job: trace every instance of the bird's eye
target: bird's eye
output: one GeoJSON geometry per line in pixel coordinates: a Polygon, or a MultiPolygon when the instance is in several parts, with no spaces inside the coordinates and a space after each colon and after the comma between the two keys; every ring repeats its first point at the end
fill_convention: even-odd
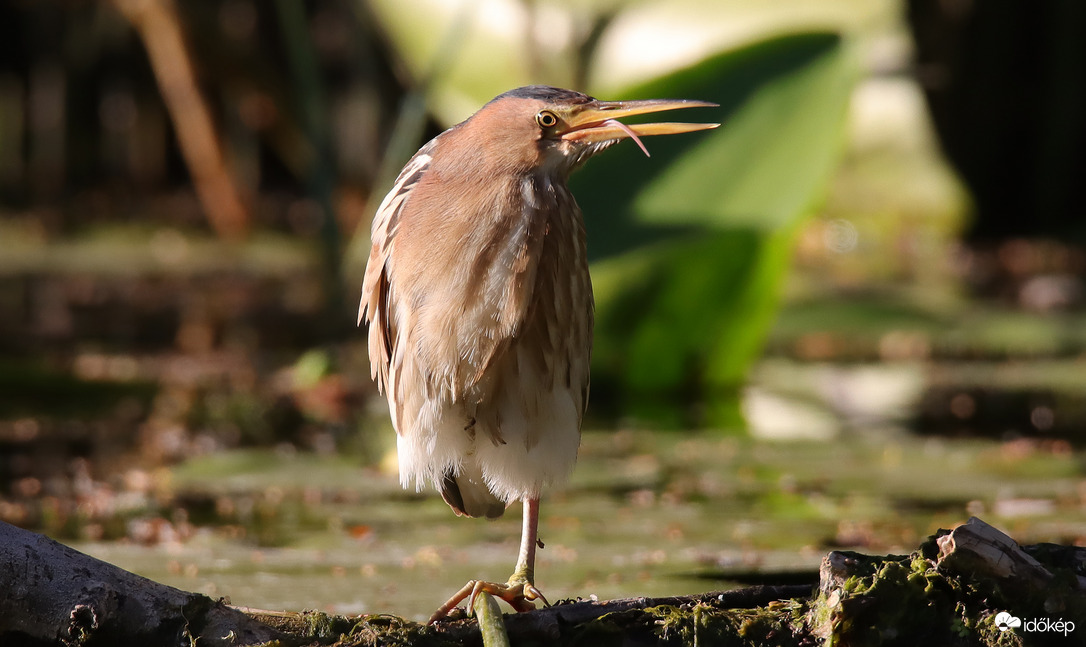
{"type": "Polygon", "coordinates": [[[546,110],[539,112],[536,116],[536,120],[539,125],[544,128],[550,128],[555,126],[558,122],[558,117],[552,112],[546,110]]]}

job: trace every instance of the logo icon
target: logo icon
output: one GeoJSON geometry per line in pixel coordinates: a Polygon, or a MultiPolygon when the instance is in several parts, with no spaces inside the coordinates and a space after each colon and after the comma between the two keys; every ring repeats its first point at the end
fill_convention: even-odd
{"type": "Polygon", "coordinates": [[[998,629],[1003,632],[1013,628],[1018,628],[1022,626],[1022,620],[1005,611],[999,613],[995,616],[994,621],[998,629]]]}

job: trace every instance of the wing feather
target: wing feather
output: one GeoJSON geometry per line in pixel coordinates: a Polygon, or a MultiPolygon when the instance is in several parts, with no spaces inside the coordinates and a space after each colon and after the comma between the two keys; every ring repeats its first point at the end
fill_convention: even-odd
{"type": "Polygon", "coordinates": [[[400,219],[412,192],[430,166],[435,139],[423,147],[409,160],[378,208],[373,220],[371,234],[371,249],[364,277],[358,315],[358,325],[369,324],[369,356],[372,376],[382,393],[388,393],[390,371],[394,371],[392,365],[397,333],[389,273],[389,264],[400,219]]]}

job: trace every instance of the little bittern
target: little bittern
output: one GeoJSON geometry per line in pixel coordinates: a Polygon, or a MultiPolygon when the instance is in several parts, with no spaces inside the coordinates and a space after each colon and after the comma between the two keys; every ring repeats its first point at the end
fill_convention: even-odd
{"type": "Polygon", "coordinates": [[[624,139],[648,135],[683,133],[714,127],[718,124],[655,123],[623,125],[618,118],[680,108],[715,105],[699,101],[661,100],[602,102],[581,93],[545,86],[528,86],[499,95],[467,120],[432,139],[409,160],[375,215],[358,319],[367,322],[371,374],[386,395],[396,433],[401,484],[434,484],[457,515],[496,518],[515,500],[523,501],[523,529],[518,564],[507,584],[472,580],[432,616],[433,623],[465,599],[483,590],[502,598],[519,611],[535,608],[531,600],[544,599],[533,583],[540,493],[544,486],[567,479],[576,459],[588,390],[594,308],[581,212],[567,186],[568,175],[593,155],[624,139]]]}

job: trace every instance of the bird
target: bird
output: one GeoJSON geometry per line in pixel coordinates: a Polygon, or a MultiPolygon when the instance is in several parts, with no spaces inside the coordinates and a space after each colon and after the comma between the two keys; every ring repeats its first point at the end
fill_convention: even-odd
{"type": "Polygon", "coordinates": [[[370,250],[362,286],[358,325],[368,325],[368,351],[372,378],[386,398],[396,437],[400,481],[404,488],[434,486],[457,516],[497,518],[514,502],[522,502],[521,546],[513,575],[504,583],[472,579],[433,614],[430,624],[442,619],[466,598],[468,614],[481,590],[504,600],[516,611],[534,610],[534,599],[548,605],[534,581],[541,490],[567,480],[576,461],[588,395],[594,308],[582,214],[566,183],[571,173],[596,154],[629,137],[648,155],[641,136],[686,133],[716,127],[720,124],[670,123],[624,124],[619,118],[682,108],[717,106],[710,102],[687,100],[601,101],[580,92],[536,84],[507,91],[483,105],[475,114],[427,142],[406,164],[373,217],[370,250]]]}

